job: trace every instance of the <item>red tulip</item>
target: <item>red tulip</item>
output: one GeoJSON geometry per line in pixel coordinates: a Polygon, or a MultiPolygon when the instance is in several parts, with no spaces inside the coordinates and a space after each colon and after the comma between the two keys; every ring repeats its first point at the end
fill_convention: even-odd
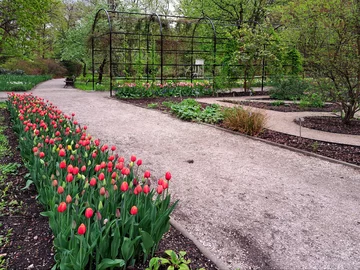
{"type": "Polygon", "coordinates": [[[132,207],[130,211],[131,216],[132,215],[136,215],[138,212],[138,210],[136,206],[132,206],[132,207]]]}
{"type": "Polygon", "coordinates": [[[95,172],[96,172],[100,171],[101,167],[100,165],[96,165],[95,168],[95,172]]]}
{"type": "Polygon", "coordinates": [[[163,181],[163,182],[162,186],[164,190],[168,188],[168,182],[167,181],[163,181]]]}
{"type": "Polygon", "coordinates": [[[91,178],[90,182],[90,186],[95,186],[96,184],[96,179],[95,178],[91,178]]]}
{"type": "Polygon", "coordinates": [[[45,153],[44,152],[40,152],[39,155],[40,158],[44,158],[45,157],[45,153]]]}
{"type": "Polygon", "coordinates": [[[150,171],[145,171],[144,176],[144,178],[150,178],[150,171]]]}
{"type": "Polygon", "coordinates": [[[81,168],[81,172],[85,172],[86,170],[86,166],[84,164],[81,168]]]}
{"type": "Polygon", "coordinates": [[[102,161],[100,165],[103,170],[107,165],[105,161],[102,161]]]}
{"type": "Polygon", "coordinates": [[[137,195],[141,193],[142,192],[142,188],[141,185],[137,185],[135,189],[134,190],[134,194],[137,195]]]}
{"type": "Polygon", "coordinates": [[[61,161],[59,165],[60,169],[65,169],[66,167],[66,161],[64,160],[62,161],[61,161]]]}
{"type": "Polygon", "coordinates": [[[70,164],[69,166],[68,164],[67,171],[69,173],[73,173],[73,169],[74,167],[70,164]]]}
{"type": "Polygon", "coordinates": [[[74,178],[72,174],[70,172],[66,177],[66,181],[68,182],[72,182],[74,178]]]}
{"type": "Polygon", "coordinates": [[[62,157],[66,156],[66,153],[65,149],[60,149],[59,154],[60,157],[62,157]]]}
{"type": "Polygon", "coordinates": [[[75,175],[77,175],[79,172],[79,168],[78,167],[74,167],[73,170],[72,174],[73,173],[75,175]]]}
{"type": "Polygon", "coordinates": [[[131,162],[135,162],[136,161],[136,157],[137,156],[133,155],[131,157],[131,162]]]}
{"type": "Polygon", "coordinates": [[[105,187],[101,187],[99,192],[100,194],[101,195],[105,195],[106,192],[105,187]]]}
{"type": "Polygon", "coordinates": [[[59,210],[57,211],[61,213],[64,212],[66,210],[67,206],[65,202],[61,202],[59,205],[57,210],[59,210]]]}
{"type": "Polygon", "coordinates": [[[106,178],[105,177],[104,173],[100,173],[98,177],[100,181],[102,181],[106,178]]]}
{"type": "Polygon", "coordinates": [[[66,199],[66,203],[69,203],[67,204],[71,203],[72,199],[73,198],[69,195],[67,195],[66,199]]]}
{"type": "Polygon", "coordinates": [[[33,147],[33,152],[36,153],[38,152],[38,148],[37,147],[33,147]]]}
{"type": "Polygon", "coordinates": [[[145,185],[143,188],[143,192],[146,194],[148,194],[150,191],[150,189],[148,185],[145,185]]]}
{"type": "Polygon", "coordinates": [[[142,165],[142,160],[140,159],[137,160],[137,164],[138,166],[142,165]]]}
{"type": "Polygon", "coordinates": [[[82,223],[78,228],[78,234],[81,235],[85,234],[86,230],[86,226],[82,223]]]}
{"type": "Polygon", "coordinates": [[[165,177],[165,179],[169,181],[171,178],[172,177],[170,172],[166,172],[165,177]]]}
{"type": "Polygon", "coordinates": [[[93,209],[91,208],[87,208],[85,211],[85,217],[89,219],[90,218],[93,216],[93,209]]]}
{"type": "Polygon", "coordinates": [[[158,181],[158,185],[162,185],[164,181],[161,177],[158,181]]]}
{"type": "Polygon", "coordinates": [[[116,150],[116,146],[112,146],[111,149],[111,151],[115,151],[116,150]]]}
{"type": "Polygon", "coordinates": [[[52,186],[56,187],[58,184],[58,182],[55,178],[52,182],[52,186]]]}
{"type": "Polygon", "coordinates": [[[64,192],[64,188],[61,186],[59,186],[57,190],[58,194],[62,194],[64,192]]]}
{"type": "Polygon", "coordinates": [[[121,188],[120,187],[121,191],[125,192],[126,191],[128,190],[128,184],[125,180],[123,183],[122,181],[121,188]]]}
{"type": "Polygon", "coordinates": [[[117,173],[115,172],[113,172],[111,176],[112,179],[113,177],[113,179],[117,177],[117,173]]]}
{"type": "Polygon", "coordinates": [[[160,194],[162,194],[163,190],[163,186],[162,185],[158,185],[157,189],[157,193],[160,194]]]}

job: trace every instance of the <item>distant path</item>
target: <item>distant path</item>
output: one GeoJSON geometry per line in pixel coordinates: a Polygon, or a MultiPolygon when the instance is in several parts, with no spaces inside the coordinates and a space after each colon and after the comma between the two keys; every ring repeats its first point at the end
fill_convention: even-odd
{"type": "MultiPolygon", "coordinates": [[[[294,121],[296,118],[310,116],[334,116],[334,114],[329,112],[280,112],[272,110],[269,110],[254,108],[251,109],[255,110],[260,111],[267,115],[267,127],[268,129],[292,135],[299,136],[300,134],[300,127],[294,121]]],[[[360,146],[360,135],[352,135],[332,133],[302,127],[301,132],[302,137],[311,139],[324,141],[336,143],[340,143],[352,145],[360,146]]],[[[201,98],[197,99],[198,101],[211,104],[215,103],[227,107],[233,107],[238,105],[227,102],[224,102],[224,100],[242,101],[250,98],[248,97],[237,97],[215,98],[201,98]]],[[[259,99],[262,96],[258,96],[259,99]]],[[[246,107],[251,108],[247,106],[241,106],[246,107]]]]}
{"type": "Polygon", "coordinates": [[[174,199],[181,199],[178,207],[172,216],[214,254],[233,269],[281,269],[285,270],[312,269],[360,269],[360,171],[340,164],[336,164],[216,129],[208,126],[181,121],[163,113],[134,106],[109,98],[108,93],[96,92],[85,92],[70,88],[64,89],[62,79],[41,83],[33,92],[37,95],[51,101],[67,114],[76,112],[76,118],[80,123],[89,127],[88,132],[95,138],[99,138],[111,145],[117,145],[120,153],[126,157],[135,154],[144,160],[144,169],[150,169],[154,177],[159,177],[167,170],[172,171],[171,192],[174,199]]]}

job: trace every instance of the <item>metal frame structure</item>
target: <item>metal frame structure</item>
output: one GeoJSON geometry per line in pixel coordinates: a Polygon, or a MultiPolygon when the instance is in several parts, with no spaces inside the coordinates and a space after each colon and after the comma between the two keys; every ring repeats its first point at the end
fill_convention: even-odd
{"type": "MultiPolygon", "coordinates": [[[[123,12],[111,10],[101,9],[96,13],[92,29],[92,37],[91,41],[92,47],[92,62],[93,84],[93,89],[95,89],[95,68],[98,64],[95,59],[96,53],[100,52],[105,53],[108,58],[109,63],[110,91],[112,97],[114,77],[121,78],[121,76],[115,76],[113,67],[119,64],[115,59],[114,55],[117,52],[130,53],[134,51],[146,53],[146,63],[140,64],[128,63],[132,65],[142,65],[145,70],[146,76],[141,79],[149,82],[151,74],[150,70],[157,66],[159,67],[160,73],[154,78],[162,84],[166,80],[190,80],[192,83],[194,79],[195,56],[207,54],[208,63],[205,68],[208,72],[206,78],[214,83],[216,64],[217,42],[217,35],[215,25],[209,17],[197,18],[178,16],[167,16],[154,13],[150,14],[123,12]],[[146,23],[145,28],[145,32],[140,31],[137,33],[125,32],[114,29],[114,21],[122,16],[132,16],[138,22],[142,20],[146,23]],[[192,35],[181,35],[167,34],[164,28],[164,23],[169,25],[173,22],[177,23],[182,20],[185,21],[191,21],[191,25],[195,25],[192,30],[192,35]],[[116,41],[120,35],[139,35],[139,48],[125,48],[124,46],[116,47],[116,41]],[[179,67],[190,68],[190,76],[185,75],[181,77],[165,75],[164,68],[169,68],[178,69],[179,67]],[[160,58],[160,63],[156,64],[150,62],[151,47],[150,49],[151,39],[156,42],[156,52],[160,58]],[[176,39],[178,43],[188,43],[188,49],[179,50],[175,48],[166,49],[165,47],[167,41],[171,44],[172,39],[176,39]],[[210,24],[210,36],[195,36],[199,25],[205,25],[210,24]],[[190,62],[186,62],[171,64],[164,60],[173,56],[185,58],[190,54],[190,62]],[[100,31],[96,32],[97,25],[101,17],[102,14],[107,22],[107,27],[106,31],[100,31]],[[106,48],[97,48],[96,41],[100,39],[105,39],[106,48]],[[206,45],[212,47],[210,50],[196,50],[195,46],[200,47],[197,45],[206,45]],[[158,33],[152,33],[151,28],[153,22],[156,22],[158,26],[158,33]],[[140,42],[146,42],[146,46],[142,48],[140,42]],[[144,35],[147,39],[141,39],[144,35]]],[[[135,79],[134,76],[129,78],[135,79]]],[[[125,79],[124,75],[121,79],[125,79]]]]}

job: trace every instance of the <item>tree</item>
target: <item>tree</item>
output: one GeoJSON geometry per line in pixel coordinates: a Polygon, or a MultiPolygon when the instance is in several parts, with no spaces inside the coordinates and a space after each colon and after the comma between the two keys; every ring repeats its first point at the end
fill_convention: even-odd
{"type": "Polygon", "coordinates": [[[323,91],[327,95],[334,101],[339,103],[342,107],[343,122],[347,125],[359,109],[360,95],[360,0],[330,0],[326,1],[318,0],[293,0],[284,11],[282,20],[284,25],[288,27],[286,31],[288,39],[296,44],[304,58],[305,70],[309,75],[315,78],[323,91]]]}

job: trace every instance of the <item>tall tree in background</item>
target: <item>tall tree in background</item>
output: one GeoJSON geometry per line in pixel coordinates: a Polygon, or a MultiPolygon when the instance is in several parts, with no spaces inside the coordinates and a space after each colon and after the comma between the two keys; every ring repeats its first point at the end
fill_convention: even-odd
{"type": "Polygon", "coordinates": [[[37,47],[42,36],[39,32],[50,23],[48,10],[49,12],[58,0],[0,0],[0,53],[3,58],[6,58],[10,56],[31,57],[33,50],[37,47]]]}
{"type": "Polygon", "coordinates": [[[291,43],[296,44],[298,48],[304,56],[306,70],[310,76],[316,78],[324,93],[342,106],[344,123],[349,123],[359,109],[360,95],[360,0],[330,0],[326,1],[318,0],[293,0],[287,8],[283,10],[283,24],[288,27],[284,32],[291,43]]]}

